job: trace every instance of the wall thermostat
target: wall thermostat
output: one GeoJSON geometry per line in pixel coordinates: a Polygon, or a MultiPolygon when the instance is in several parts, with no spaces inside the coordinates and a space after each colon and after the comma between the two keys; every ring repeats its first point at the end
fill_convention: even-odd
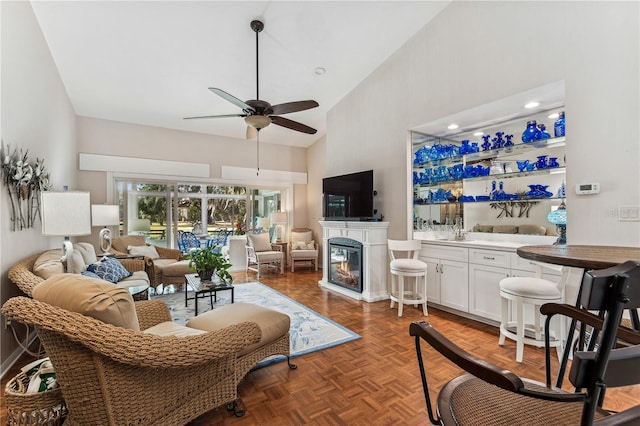
{"type": "Polygon", "coordinates": [[[594,194],[599,193],[600,189],[600,187],[599,183],[585,183],[583,184],[577,184],[576,187],[576,194],[580,195],[589,194],[594,194]]]}

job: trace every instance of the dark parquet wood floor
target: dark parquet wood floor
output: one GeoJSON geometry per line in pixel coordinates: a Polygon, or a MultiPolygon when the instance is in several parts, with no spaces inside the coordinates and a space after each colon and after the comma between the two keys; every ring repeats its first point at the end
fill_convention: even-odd
{"type": "MultiPolygon", "coordinates": [[[[419,309],[406,306],[403,318],[397,318],[397,310],[389,308],[389,302],[363,303],[323,290],[317,284],[322,274],[301,270],[280,275],[263,275],[260,281],[361,335],[361,339],[296,358],[297,370],[289,370],[284,362],[251,372],[238,387],[242,404],[247,411],[245,417],[237,418],[223,407],[210,412],[191,422],[192,426],[213,425],[423,425],[429,424],[416,359],[414,343],[408,332],[409,323],[424,319],[419,309]]],[[[544,350],[526,346],[524,360],[521,364],[515,363],[515,343],[508,340],[503,348],[498,345],[498,329],[431,308],[427,320],[460,346],[476,355],[513,371],[522,376],[544,381],[544,350]]],[[[424,352],[430,385],[435,390],[461,372],[426,346],[424,352]]],[[[608,390],[606,408],[619,410],[640,403],[640,386],[608,390]]],[[[234,273],[236,283],[256,280],[255,273],[234,273]]],[[[3,402],[0,411],[0,425],[6,422],[6,408],[3,402]]],[[[14,374],[13,370],[2,381],[2,387],[14,374]]],[[[18,364],[23,365],[31,359],[26,356],[18,364]]]]}

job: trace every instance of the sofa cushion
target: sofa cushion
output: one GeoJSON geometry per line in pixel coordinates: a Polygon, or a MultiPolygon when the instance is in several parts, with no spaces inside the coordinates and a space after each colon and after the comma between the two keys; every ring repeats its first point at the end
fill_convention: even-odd
{"type": "Polygon", "coordinates": [[[525,225],[520,225],[518,228],[518,233],[522,234],[537,235],[545,235],[546,233],[546,228],[542,226],[538,225],[528,224],[523,224],[525,225]]]}
{"type": "Polygon", "coordinates": [[[265,233],[259,234],[247,234],[247,241],[249,246],[253,247],[256,252],[269,251],[273,250],[270,243],[269,238],[269,234],[265,233]]]}
{"type": "Polygon", "coordinates": [[[493,228],[493,233],[495,233],[514,234],[518,232],[518,227],[514,225],[494,225],[493,228]]]}
{"type": "Polygon", "coordinates": [[[254,322],[260,327],[262,336],[259,342],[244,349],[239,354],[244,355],[266,344],[270,343],[287,334],[290,328],[290,317],[278,311],[248,303],[237,302],[233,304],[223,306],[197,316],[187,322],[187,327],[203,330],[210,332],[244,322],[254,322]]]}
{"type": "Polygon", "coordinates": [[[64,272],[64,268],[61,261],[62,253],[61,249],[52,249],[44,252],[36,259],[33,268],[33,272],[41,278],[46,279],[56,274],[60,274],[64,272]]]}
{"type": "Polygon", "coordinates": [[[115,284],[121,280],[132,275],[132,273],[126,270],[123,265],[114,258],[105,257],[99,262],[88,265],[87,270],[96,274],[103,279],[115,284]]]}
{"type": "Polygon", "coordinates": [[[163,279],[171,277],[179,277],[183,279],[186,274],[190,274],[196,272],[189,267],[189,260],[175,261],[174,262],[163,267],[162,272],[163,279]]]}
{"type": "Polygon", "coordinates": [[[67,263],[67,272],[71,273],[80,274],[86,271],[87,265],[84,260],[81,253],[74,249],[67,263]]]}
{"type": "Polygon", "coordinates": [[[294,250],[315,250],[315,244],[313,240],[309,240],[311,241],[296,241],[292,242],[292,246],[291,249],[294,250]]]}
{"type": "Polygon", "coordinates": [[[102,280],[102,278],[96,274],[92,272],[88,271],[85,270],[85,271],[80,272],[81,275],[92,278],[102,280]]]}
{"type": "Polygon", "coordinates": [[[132,297],[127,289],[120,288],[109,282],[76,274],[57,274],[37,285],[32,292],[33,299],[85,315],[116,326],[139,331],[139,324],[132,297]]]}
{"type": "Polygon", "coordinates": [[[141,246],[133,246],[129,245],[127,249],[129,254],[139,256],[144,256],[152,259],[156,259],[160,258],[160,257],[155,247],[151,245],[149,246],[145,245],[141,246]]]}
{"type": "Polygon", "coordinates": [[[206,331],[197,329],[184,326],[170,321],[166,321],[155,325],[143,331],[145,333],[151,334],[159,336],[172,336],[179,337],[194,336],[208,333],[206,331]]]}

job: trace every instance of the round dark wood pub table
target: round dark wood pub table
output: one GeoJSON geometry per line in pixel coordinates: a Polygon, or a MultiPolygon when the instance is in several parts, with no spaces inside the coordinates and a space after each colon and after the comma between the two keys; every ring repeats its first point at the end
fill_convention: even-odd
{"type": "Polygon", "coordinates": [[[581,268],[588,270],[593,269],[602,269],[614,266],[629,260],[640,261],[640,247],[599,246],[597,245],[533,245],[531,246],[524,246],[517,249],[517,254],[521,257],[532,260],[566,266],[581,268]]]}
{"type": "MultiPolygon", "coordinates": [[[[601,246],[595,245],[533,245],[520,247],[516,251],[519,256],[526,259],[560,265],[581,268],[585,270],[602,269],[612,267],[630,260],[635,261],[640,261],[640,247],[601,246]]],[[[566,368],[570,350],[570,345],[566,345],[560,365],[556,384],[557,388],[562,386],[563,378],[566,368]]],[[[640,330],[640,322],[637,311],[631,313],[633,329],[640,330]]],[[[567,341],[572,341],[577,321],[573,319],[569,328],[567,341]]],[[[584,334],[581,330],[579,347],[582,348],[584,344],[584,334]]],[[[550,385],[549,365],[547,366],[547,381],[550,385]]],[[[579,306],[581,287],[578,291],[577,305],[579,306]]]]}

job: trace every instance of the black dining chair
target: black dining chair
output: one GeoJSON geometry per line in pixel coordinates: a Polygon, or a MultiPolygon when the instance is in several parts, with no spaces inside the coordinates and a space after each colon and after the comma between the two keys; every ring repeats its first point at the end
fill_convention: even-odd
{"type": "MultiPolygon", "coordinates": [[[[585,273],[582,284],[581,309],[571,305],[550,303],[542,306],[541,311],[549,319],[556,314],[580,321],[597,341],[592,350],[575,351],[568,379],[576,389],[572,393],[545,384],[522,378],[507,370],[473,356],[458,347],[426,322],[413,322],[408,331],[414,337],[428,414],[432,424],[451,425],[506,425],[510,426],[547,424],[552,425],[597,425],[640,424],[640,404],[617,414],[603,409],[606,388],[631,385],[640,383],[640,333],[620,325],[624,310],[640,308],[640,262],[629,261],[614,267],[585,273]],[[435,414],[430,398],[421,345],[423,340],[439,353],[468,373],[451,380],[439,391],[435,414]]],[[[430,350],[424,356],[432,361],[436,353],[430,350]]]]}

